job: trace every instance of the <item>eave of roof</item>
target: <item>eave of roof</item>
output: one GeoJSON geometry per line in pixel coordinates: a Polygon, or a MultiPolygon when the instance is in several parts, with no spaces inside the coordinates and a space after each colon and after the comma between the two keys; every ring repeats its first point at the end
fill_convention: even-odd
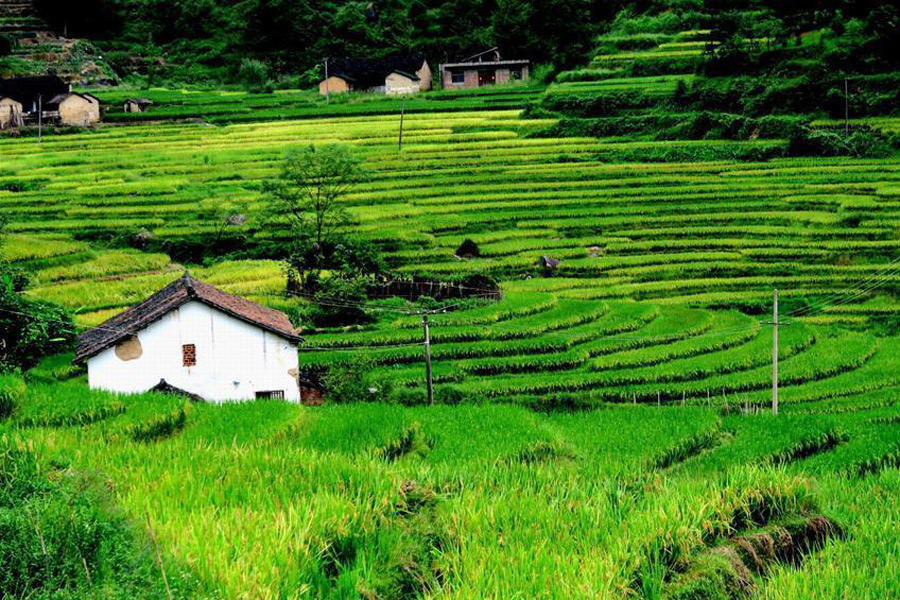
{"type": "Polygon", "coordinates": [[[81,362],[95,355],[144,329],[179,307],[191,301],[197,301],[247,323],[261,328],[296,344],[303,340],[291,325],[288,317],[279,311],[262,306],[204,283],[186,274],[157,292],[142,302],[126,310],[83,334],[79,338],[75,358],[75,362],[81,362]]]}
{"type": "Polygon", "coordinates": [[[395,73],[401,75],[410,79],[414,81],[418,81],[421,79],[418,75],[397,69],[393,69],[388,75],[395,73]]]}
{"type": "Polygon", "coordinates": [[[448,63],[440,65],[442,69],[449,68],[469,67],[474,68],[489,66],[502,66],[525,65],[530,64],[530,60],[500,60],[502,61],[478,62],[466,62],[448,63]]]}

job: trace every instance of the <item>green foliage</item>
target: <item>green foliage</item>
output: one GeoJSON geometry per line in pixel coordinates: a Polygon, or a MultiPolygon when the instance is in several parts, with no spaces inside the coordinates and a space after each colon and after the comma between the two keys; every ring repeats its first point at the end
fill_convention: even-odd
{"type": "Polygon", "coordinates": [[[371,362],[364,354],[360,354],[354,361],[330,367],[323,378],[327,399],[337,403],[355,403],[383,401],[392,395],[392,382],[389,378],[380,378],[372,373],[371,362]]]}
{"type": "Polygon", "coordinates": [[[789,152],[794,155],[831,156],[847,156],[857,158],[883,158],[895,154],[900,146],[895,136],[891,136],[866,128],[862,129],[854,128],[849,134],[841,132],[824,130],[818,131],[804,128],[799,130],[790,140],[789,152]]]}
{"type": "MultiPolygon", "coordinates": [[[[310,4],[273,0],[227,3],[199,0],[164,2],[157,0],[88,0],[82,11],[61,0],[39,0],[36,4],[42,16],[61,32],[66,27],[71,36],[91,37],[124,75],[152,84],[162,81],[247,83],[246,61],[257,61],[277,76],[305,73],[300,79],[307,85],[320,77],[323,56],[378,56],[414,52],[425,53],[434,68],[447,57],[462,57],[499,44],[511,58],[522,57],[563,66],[583,60],[594,36],[620,6],[619,2],[503,0],[498,4],[475,0],[456,5],[432,0],[422,2],[310,4]]],[[[257,91],[270,84],[262,69],[254,66],[251,89],[257,91]]]]}
{"type": "Polygon", "coordinates": [[[70,314],[63,308],[44,302],[31,300],[23,294],[27,281],[21,272],[0,264],[0,371],[12,369],[26,370],[35,365],[42,357],[66,350],[74,339],[75,330],[70,314]]]}
{"type": "Polygon", "coordinates": [[[269,71],[267,65],[261,61],[247,58],[243,60],[240,65],[238,72],[238,79],[242,86],[249,92],[253,92],[257,93],[267,91],[271,91],[271,83],[269,79],[269,71]]]}
{"type": "Polygon", "coordinates": [[[350,325],[357,325],[371,322],[375,319],[370,312],[363,307],[368,300],[367,291],[367,279],[357,276],[334,275],[320,281],[313,297],[313,306],[306,312],[312,323],[318,327],[336,327],[350,325]]]}
{"type": "Polygon", "coordinates": [[[348,146],[336,144],[312,145],[290,152],[284,161],[279,179],[266,182],[264,188],[270,199],[272,214],[287,216],[293,229],[297,232],[311,231],[316,244],[320,246],[326,241],[337,226],[346,222],[349,216],[340,201],[353,185],[363,178],[364,172],[361,166],[361,160],[348,146]]]}
{"type": "MultiPolygon", "coordinates": [[[[146,593],[165,594],[149,543],[141,538],[134,527],[112,504],[104,482],[75,472],[52,473],[52,480],[43,472],[32,453],[4,440],[0,449],[0,580],[0,586],[9,597],[58,598],[90,597],[95,589],[102,589],[105,598],[123,599],[146,593]]],[[[169,580],[174,597],[181,599],[193,597],[193,584],[188,577],[180,577],[170,563],[169,580]]]]}

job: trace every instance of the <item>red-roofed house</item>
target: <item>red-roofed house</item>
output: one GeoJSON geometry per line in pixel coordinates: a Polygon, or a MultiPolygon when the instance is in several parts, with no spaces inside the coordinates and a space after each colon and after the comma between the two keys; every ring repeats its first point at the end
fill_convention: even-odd
{"type": "Polygon", "coordinates": [[[265,398],[299,401],[297,344],[302,340],[285,314],[223,291],[186,274],[140,303],[86,332],[79,338],[75,361],[87,363],[89,387],[124,393],[140,393],[156,388],[161,384],[210,401],[229,401],[265,398]]]}

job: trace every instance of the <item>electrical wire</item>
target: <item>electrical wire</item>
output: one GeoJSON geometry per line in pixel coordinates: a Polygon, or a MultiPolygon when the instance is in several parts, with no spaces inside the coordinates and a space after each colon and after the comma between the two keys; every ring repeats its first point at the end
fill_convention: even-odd
{"type": "Polygon", "coordinates": [[[829,308],[844,305],[860,297],[870,293],[879,287],[891,277],[900,274],[900,257],[896,257],[879,270],[860,282],[854,287],[846,288],[833,295],[828,299],[802,307],[788,314],[793,317],[808,316],[814,312],[823,311],[829,308]],[[832,302],[835,298],[840,300],[832,302]]]}

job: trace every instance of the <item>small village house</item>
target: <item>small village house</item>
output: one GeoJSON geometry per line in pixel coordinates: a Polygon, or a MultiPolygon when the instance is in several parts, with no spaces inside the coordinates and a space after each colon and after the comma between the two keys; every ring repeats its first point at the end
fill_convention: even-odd
{"type": "Polygon", "coordinates": [[[223,291],[186,274],[140,303],[86,332],[78,339],[75,361],[87,364],[88,381],[91,388],[123,393],[141,393],[151,390],[178,391],[213,402],[235,401],[265,398],[298,402],[300,398],[297,346],[301,339],[285,314],[223,291]]]}
{"type": "Polygon", "coordinates": [[[430,90],[432,86],[432,72],[427,60],[421,55],[390,57],[382,59],[358,58],[349,58],[329,59],[326,63],[327,76],[319,83],[319,91],[321,95],[359,91],[392,95],[413,93],[430,90]]]}
{"type": "Polygon", "coordinates": [[[524,81],[529,79],[530,71],[530,61],[521,59],[511,60],[503,60],[498,48],[494,47],[478,54],[453,62],[439,65],[442,89],[453,89],[472,88],[515,81],[524,81]]]}
{"type": "Polygon", "coordinates": [[[98,99],[90,94],[68,93],[51,98],[49,102],[44,104],[44,116],[50,121],[56,121],[62,125],[87,126],[100,122],[100,104],[98,99]]]}
{"type": "Polygon", "coordinates": [[[130,98],[124,104],[124,112],[129,113],[143,113],[148,111],[153,104],[153,102],[146,98],[130,98]]]}
{"type": "Polygon", "coordinates": [[[98,98],[90,94],[72,92],[71,86],[56,76],[42,76],[5,79],[0,80],[0,126],[6,127],[37,123],[42,121],[48,124],[60,124],[78,126],[86,126],[99,122],[101,115],[101,104],[98,98]],[[11,115],[18,115],[18,119],[12,118],[11,115]]]}

